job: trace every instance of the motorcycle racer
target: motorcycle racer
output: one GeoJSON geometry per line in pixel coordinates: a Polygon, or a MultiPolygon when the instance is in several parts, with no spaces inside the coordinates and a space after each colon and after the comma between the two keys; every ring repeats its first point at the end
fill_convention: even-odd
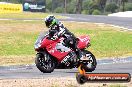
{"type": "Polygon", "coordinates": [[[90,45],[90,38],[88,35],[84,35],[82,36],[76,37],[59,21],[54,17],[54,16],[50,15],[46,17],[44,21],[47,27],[49,28],[47,32],[41,32],[36,41],[34,45],[34,48],[37,53],[36,52],[35,62],[36,66],[41,72],[46,73],[50,73],[54,71],[54,69],[70,69],[79,67],[81,65],[83,66],[85,71],[87,72],[91,72],[95,70],[97,64],[95,56],[89,51],[85,49],[88,48],[90,45]]]}
{"type": "Polygon", "coordinates": [[[49,35],[51,36],[52,40],[55,40],[59,38],[60,37],[64,37],[65,38],[64,43],[66,43],[66,45],[72,48],[76,53],[76,55],[77,55],[79,60],[84,60],[83,57],[83,56],[80,49],[77,47],[77,39],[74,34],[69,31],[65,26],[64,28],[64,25],[52,15],[50,15],[46,17],[44,21],[45,21],[46,28],[47,26],[49,29],[49,35]]]}

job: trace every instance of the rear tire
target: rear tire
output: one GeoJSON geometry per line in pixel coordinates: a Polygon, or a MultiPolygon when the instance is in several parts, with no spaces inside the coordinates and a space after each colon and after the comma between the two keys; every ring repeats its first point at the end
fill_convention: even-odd
{"type": "Polygon", "coordinates": [[[45,53],[44,54],[44,55],[40,53],[39,52],[36,56],[35,62],[36,66],[41,72],[45,73],[49,73],[53,72],[53,71],[55,68],[55,60],[54,62],[53,58],[51,58],[49,54],[45,53]]]}
{"type": "Polygon", "coordinates": [[[89,62],[85,64],[84,64],[83,68],[84,68],[86,72],[90,72],[94,71],[97,65],[97,62],[95,56],[89,51],[85,50],[84,49],[83,54],[85,57],[86,55],[89,60],[89,62]]]}

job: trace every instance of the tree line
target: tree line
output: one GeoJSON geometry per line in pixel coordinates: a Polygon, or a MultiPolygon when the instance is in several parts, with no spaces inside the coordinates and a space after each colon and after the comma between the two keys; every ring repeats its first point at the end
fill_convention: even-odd
{"type": "Polygon", "coordinates": [[[71,13],[86,14],[92,14],[96,15],[101,14],[106,14],[122,11],[132,11],[132,0],[47,0],[47,11],[49,12],[64,13],[71,13]]]}
{"type": "MultiPolygon", "coordinates": [[[[96,15],[101,14],[105,14],[117,12],[122,11],[132,11],[132,0],[46,0],[46,12],[62,13],[72,13],[76,14],[74,13],[81,14],[91,14],[89,15],[93,14],[96,15]]],[[[19,3],[23,3],[23,0],[0,0],[0,2],[4,2],[19,3]]],[[[38,0],[34,0],[32,1],[36,1],[38,0]]]]}

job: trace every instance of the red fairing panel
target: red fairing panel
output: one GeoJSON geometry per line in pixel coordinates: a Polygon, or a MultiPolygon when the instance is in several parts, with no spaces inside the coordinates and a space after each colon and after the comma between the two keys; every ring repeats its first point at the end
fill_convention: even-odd
{"type": "Polygon", "coordinates": [[[41,48],[45,48],[47,46],[52,43],[55,43],[57,41],[50,40],[46,38],[44,38],[41,44],[41,48]]]}
{"type": "Polygon", "coordinates": [[[82,36],[78,37],[79,41],[77,47],[81,49],[86,48],[84,47],[88,47],[87,46],[90,41],[90,37],[88,36],[82,36]]]}
{"type": "Polygon", "coordinates": [[[62,61],[63,59],[69,52],[61,52],[56,49],[56,45],[57,43],[58,42],[54,43],[50,45],[49,44],[46,48],[47,50],[50,54],[58,59],[58,61],[62,61]]]}

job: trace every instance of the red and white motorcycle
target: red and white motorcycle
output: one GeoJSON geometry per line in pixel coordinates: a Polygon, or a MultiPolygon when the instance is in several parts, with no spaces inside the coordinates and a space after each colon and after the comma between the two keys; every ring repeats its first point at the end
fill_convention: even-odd
{"type": "Polygon", "coordinates": [[[41,36],[41,40],[39,37],[37,40],[35,44],[35,49],[37,52],[35,62],[36,65],[39,70],[44,73],[49,73],[54,72],[52,71],[56,68],[57,69],[67,69],[78,68],[81,63],[83,65],[86,72],[91,72],[95,70],[97,64],[95,56],[89,51],[85,50],[90,46],[90,37],[88,36],[82,36],[78,37],[78,43],[77,45],[78,47],[81,51],[85,60],[79,60],[78,62],[77,58],[78,59],[76,54],[71,48],[67,47],[65,43],[64,44],[64,39],[65,38],[61,37],[55,40],[51,40],[53,39],[49,38],[49,35],[48,34],[43,37],[43,39],[41,36]]]}

